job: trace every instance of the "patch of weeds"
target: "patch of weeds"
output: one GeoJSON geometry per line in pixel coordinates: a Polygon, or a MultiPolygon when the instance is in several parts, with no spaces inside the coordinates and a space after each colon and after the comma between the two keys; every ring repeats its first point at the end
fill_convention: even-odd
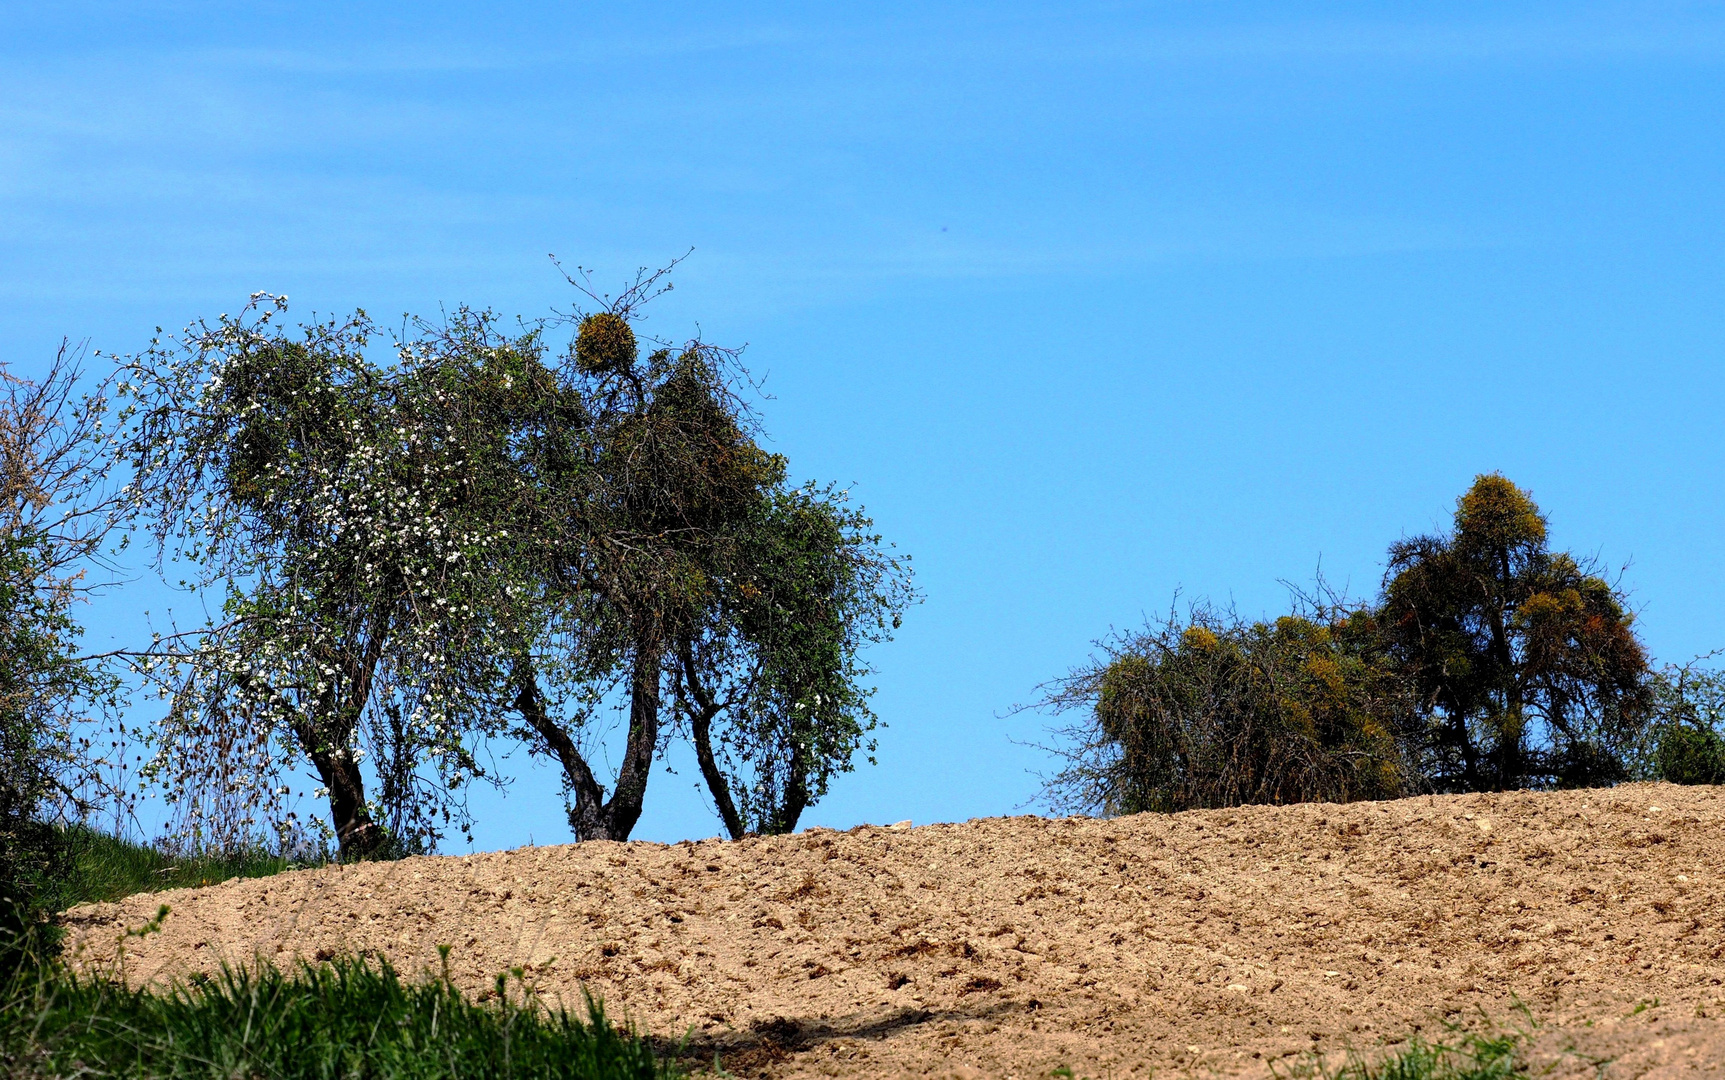
{"type": "Polygon", "coordinates": [[[1404,1046],[1389,1054],[1372,1058],[1350,1049],[1339,1063],[1312,1051],[1291,1067],[1271,1066],[1277,1080],[1520,1080],[1531,1076],[1525,1053],[1528,1037],[1525,1031],[1467,1032],[1452,1030],[1443,1038],[1431,1042],[1416,1034],[1404,1046]]]}

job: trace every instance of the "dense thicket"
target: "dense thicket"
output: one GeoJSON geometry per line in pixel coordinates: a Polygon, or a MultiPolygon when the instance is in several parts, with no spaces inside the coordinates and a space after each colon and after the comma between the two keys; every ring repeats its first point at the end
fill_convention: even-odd
{"type": "Polygon", "coordinates": [[[1451,532],[1402,540],[1391,546],[1381,593],[1370,603],[1302,601],[1296,613],[1268,622],[1249,621],[1205,607],[1103,644],[1104,655],[1045,688],[1044,707],[1081,716],[1062,733],[1065,764],[1045,793],[1059,807],[1111,813],[1295,801],[1383,798],[1416,791],[1469,791],[1602,785],[1636,777],[1689,783],[1725,781],[1725,677],[1700,667],[1652,671],[1621,590],[1580,557],[1549,549],[1546,520],[1529,495],[1499,474],[1481,475],[1459,499],[1451,532]]]}
{"type": "Polygon", "coordinates": [[[1085,719],[1068,731],[1077,741],[1066,748],[1067,766],[1053,781],[1050,792],[1064,809],[1124,813],[1286,802],[1396,797],[1418,784],[1403,749],[1418,718],[1406,684],[1392,668],[1370,611],[1308,605],[1306,611],[1259,623],[1205,607],[1108,644],[1107,655],[1053,686],[1048,705],[1086,710],[1085,719]]]}

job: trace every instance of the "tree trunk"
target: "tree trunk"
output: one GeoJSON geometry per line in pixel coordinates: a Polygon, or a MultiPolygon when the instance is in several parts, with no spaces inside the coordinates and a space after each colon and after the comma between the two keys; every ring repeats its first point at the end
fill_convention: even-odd
{"type": "Polygon", "coordinates": [[[732,839],[741,839],[746,833],[746,828],[736,808],[727,779],[718,766],[711,745],[711,724],[716,711],[702,708],[690,718],[699,765],[719,815],[732,839]]]}
{"type": "MultiPolygon", "coordinates": [[[[370,816],[365,795],[363,774],[346,743],[351,727],[337,740],[324,738],[315,720],[302,718],[289,726],[302,751],[312,763],[328,795],[332,822],[337,836],[340,856],[345,860],[364,858],[377,850],[383,839],[383,831],[370,816]]],[[[242,676],[236,681],[243,691],[251,686],[250,676],[242,676]]],[[[322,700],[317,715],[328,715],[330,700],[322,700]]],[[[365,689],[369,693],[369,679],[365,689]]]]}
{"type": "Polygon", "coordinates": [[[363,858],[377,852],[386,836],[383,829],[371,818],[366,801],[363,774],[349,746],[367,703],[389,626],[389,609],[379,606],[372,609],[364,627],[365,636],[359,650],[338,652],[325,659],[347,675],[347,692],[343,695],[338,684],[331,685],[315,704],[312,719],[295,729],[303,750],[312,761],[329,795],[331,814],[343,860],[363,858]]]}
{"type": "Polygon", "coordinates": [[[721,708],[701,683],[691,644],[684,640],[679,648],[684,680],[696,704],[689,715],[699,766],[721,820],[732,839],[741,839],[746,833],[745,826],[735,806],[727,778],[717,764],[711,743],[711,723],[721,708]]]}
{"type": "Polygon", "coordinates": [[[775,825],[774,832],[786,834],[795,832],[801,814],[809,803],[809,795],[807,784],[807,757],[803,740],[794,739],[782,805],[775,814],[775,825]]]}
{"type": "MultiPolygon", "coordinates": [[[[688,713],[700,768],[721,819],[733,839],[740,839],[747,834],[747,825],[736,808],[727,778],[717,764],[711,743],[711,723],[723,707],[701,682],[691,643],[684,641],[678,646],[684,681],[695,704],[688,713]]],[[[807,782],[807,759],[804,745],[793,731],[793,742],[787,778],[780,805],[771,808],[763,827],[767,834],[784,834],[794,832],[798,821],[809,801],[807,782]]]]}
{"type": "Polygon", "coordinates": [[[629,733],[615,791],[605,807],[606,839],[626,840],[640,816],[658,737],[660,705],[661,658],[657,644],[648,639],[638,642],[633,659],[629,733]]]}
{"type": "Polygon", "coordinates": [[[603,793],[586,761],[566,731],[549,716],[537,686],[536,673],[531,664],[518,658],[513,673],[517,691],[514,707],[559,760],[574,801],[568,810],[570,824],[577,840],[604,838],[602,823],[603,793]]]}
{"type": "Polygon", "coordinates": [[[657,648],[639,646],[633,659],[629,734],[616,788],[609,800],[568,732],[545,709],[532,665],[523,658],[515,662],[516,709],[558,759],[573,797],[568,816],[576,840],[626,840],[639,818],[657,744],[660,702],[660,661],[657,648]]]}
{"type": "Polygon", "coordinates": [[[367,808],[362,773],[351,752],[344,748],[331,751],[311,751],[309,755],[329,795],[329,801],[342,859],[357,859],[373,854],[383,841],[383,831],[372,819],[367,808]]]}

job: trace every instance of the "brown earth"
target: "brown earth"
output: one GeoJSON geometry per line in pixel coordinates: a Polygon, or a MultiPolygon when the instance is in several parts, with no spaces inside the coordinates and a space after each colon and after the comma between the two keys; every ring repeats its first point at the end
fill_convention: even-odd
{"type": "Polygon", "coordinates": [[[577,1004],[584,985],[647,1032],[674,1040],[691,1032],[690,1055],[759,1076],[926,1074],[1044,1078],[1061,1065],[1087,1075],[1266,1073],[1268,1062],[1352,1046],[1365,1051],[1452,1023],[1538,1023],[1537,1052],[1561,1074],[1592,1075],[1601,1057],[1614,1077],[1720,1070],[1725,1054],[1725,789],[1641,785],[1581,792],[1424,797],[1384,803],[1250,808],[1104,820],[1018,817],[910,829],[872,826],[735,842],[589,844],[325,868],[77,908],[66,914],[80,964],[111,964],[120,935],[171,905],[161,932],[126,940],[124,966],[133,980],[163,979],[255,957],[314,960],[345,952],[387,956],[401,971],[434,969],[439,943],[451,946],[451,977],[480,998],[495,992],[495,975],[515,967],[540,993],[577,1004]]]}

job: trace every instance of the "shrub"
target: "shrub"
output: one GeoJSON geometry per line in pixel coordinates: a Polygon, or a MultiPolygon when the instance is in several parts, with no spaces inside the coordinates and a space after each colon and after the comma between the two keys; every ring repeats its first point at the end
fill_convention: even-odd
{"type": "Polygon", "coordinates": [[[1049,800],[1062,808],[1117,813],[1308,801],[1346,801],[1400,796],[1410,784],[1398,740],[1415,715],[1404,684],[1385,660],[1370,611],[1310,605],[1306,611],[1267,622],[1249,622],[1209,608],[1196,608],[1184,624],[1174,619],[1106,645],[1107,655],[1052,685],[1042,704],[1060,710],[1083,708],[1088,716],[1066,732],[1077,748],[1066,752],[1068,767],[1048,783],[1049,800]]]}
{"type": "Polygon", "coordinates": [[[1725,782],[1725,672],[1707,670],[1694,663],[1661,672],[1654,680],[1656,719],[1652,729],[1649,773],[1652,778],[1680,784],[1720,784],[1725,782]]]}
{"type": "Polygon", "coordinates": [[[85,579],[90,564],[112,529],[118,504],[102,482],[100,396],[75,402],[71,394],[79,373],[64,349],[43,379],[34,382],[15,378],[0,364],[0,975],[53,936],[41,909],[70,864],[63,833],[52,822],[88,805],[82,795],[98,779],[99,759],[74,742],[73,728],[91,713],[114,704],[118,683],[97,661],[78,655],[81,629],[71,615],[75,604],[98,584],[85,579]]]}
{"type": "MultiPolygon", "coordinates": [[[[54,790],[54,756],[46,743],[52,738],[51,719],[45,716],[32,686],[44,666],[52,666],[54,639],[30,618],[32,607],[10,573],[0,572],[0,609],[5,615],[0,630],[0,941],[17,941],[28,931],[44,930],[38,915],[42,894],[64,875],[70,861],[62,833],[43,817],[54,790]]],[[[17,960],[19,954],[0,945],[0,972],[17,960]]],[[[0,551],[0,560],[16,561],[18,551],[0,551]]]]}

